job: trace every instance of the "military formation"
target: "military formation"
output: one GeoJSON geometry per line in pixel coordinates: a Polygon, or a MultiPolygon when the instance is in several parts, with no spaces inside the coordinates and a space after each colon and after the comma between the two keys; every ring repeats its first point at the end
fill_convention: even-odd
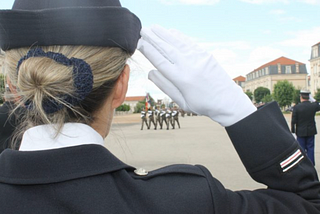
{"type": "MultiPolygon", "coordinates": [[[[180,111],[177,107],[165,109],[167,108],[162,108],[160,111],[157,107],[154,111],[152,107],[147,110],[146,109],[142,109],[141,114],[141,130],[143,130],[144,124],[146,125],[147,129],[150,129],[153,124],[154,130],[156,130],[157,129],[159,124],[160,129],[165,129],[169,130],[171,125],[171,129],[175,129],[177,123],[178,128],[180,128],[179,117],[180,111]]],[[[184,115],[184,111],[183,114],[181,115],[184,115]]]]}

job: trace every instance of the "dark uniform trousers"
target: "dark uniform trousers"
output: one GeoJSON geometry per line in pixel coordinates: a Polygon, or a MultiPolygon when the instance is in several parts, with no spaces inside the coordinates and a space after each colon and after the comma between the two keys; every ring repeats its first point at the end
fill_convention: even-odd
{"type": "Polygon", "coordinates": [[[320,110],[320,106],[318,102],[316,102],[312,103],[308,101],[304,101],[304,102],[297,104],[293,109],[291,124],[291,129],[292,133],[296,133],[298,142],[302,148],[307,154],[311,161],[315,164],[314,155],[314,137],[317,133],[317,130],[315,120],[315,116],[316,112],[320,110]]]}
{"type": "Polygon", "coordinates": [[[136,175],[133,168],[123,163],[102,146],[96,145],[84,145],[53,150],[22,152],[7,149],[0,156],[0,213],[67,214],[73,213],[144,214],[279,214],[320,214],[320,186],[315,169],[310,161],[304,154],[290,132],[285,120],[276,103],[271,103],[244,119],[226,129],[245,167],[253,179],[268,186],[268,188],[251,191],[229,191],[202,166],[180,165],[169,166],[150,172],[146,176],[136,175]]]}

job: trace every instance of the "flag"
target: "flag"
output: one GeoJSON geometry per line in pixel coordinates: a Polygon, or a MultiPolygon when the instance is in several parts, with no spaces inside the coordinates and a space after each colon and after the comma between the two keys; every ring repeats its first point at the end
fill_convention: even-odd
{"type": "Polygon", "coordinates": [[[150,98],[149,93],[146,94],[146,99],[145,106],[146,112],[151,106],[151,102],[150,98]]]}

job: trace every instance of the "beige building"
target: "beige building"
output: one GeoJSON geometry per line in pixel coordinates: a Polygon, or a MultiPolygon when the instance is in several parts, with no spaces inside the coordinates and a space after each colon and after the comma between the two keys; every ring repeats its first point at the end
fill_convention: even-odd
{"type": "Polygon", "coordinates": [[[318,88],[320,88],[320,42],[312,46],[311,57],[309,61],[310,61],[310,90],[313,96],[315,94],[318,88]]]}
{"type": "Polygon", "coordinates": [[[129,113],[133,113],[134,112],[134,108],[139,101],[144,101],[146,100],[146,96],[134,96],[130,97],[126,97],[124,102],[122,103],[125,104],[126,104],[130,106],[130,110],[129,113]]]}
{"type": "Polygon", "coordinates": [[[239,76],[233,79],[237,85],[238,84],[244,91],[245,87],[244,88],[245,84],[246,78],[242,76],[239,76]]]}
{"type": "Polygon", "coordinates": [[[246,75],[245,91],[249,91],[254,92],[255,89],[259,87],[264,87],[269,89],[272,94],[274,85],[279,81],[287,80],[293,84],[295,88],[300,89],[307,87],[307,75],[306,64],[302,63],[289,59],[285,57],[281,57],[270,62],[263,65],[251,72],[246,75]]]}

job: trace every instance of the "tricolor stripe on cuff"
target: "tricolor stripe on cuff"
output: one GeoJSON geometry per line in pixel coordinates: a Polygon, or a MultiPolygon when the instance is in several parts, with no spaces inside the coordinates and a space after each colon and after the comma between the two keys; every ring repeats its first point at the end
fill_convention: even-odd
{"type": "Polygon", "coordinates": [[[295,152],[290,156],[286,159],[281,162],[280,165],[282,169],[283,172],[286,172],[287,171],[300,162],[304,157],[301,152],[299,148],[296,152],[295,152]]]}

